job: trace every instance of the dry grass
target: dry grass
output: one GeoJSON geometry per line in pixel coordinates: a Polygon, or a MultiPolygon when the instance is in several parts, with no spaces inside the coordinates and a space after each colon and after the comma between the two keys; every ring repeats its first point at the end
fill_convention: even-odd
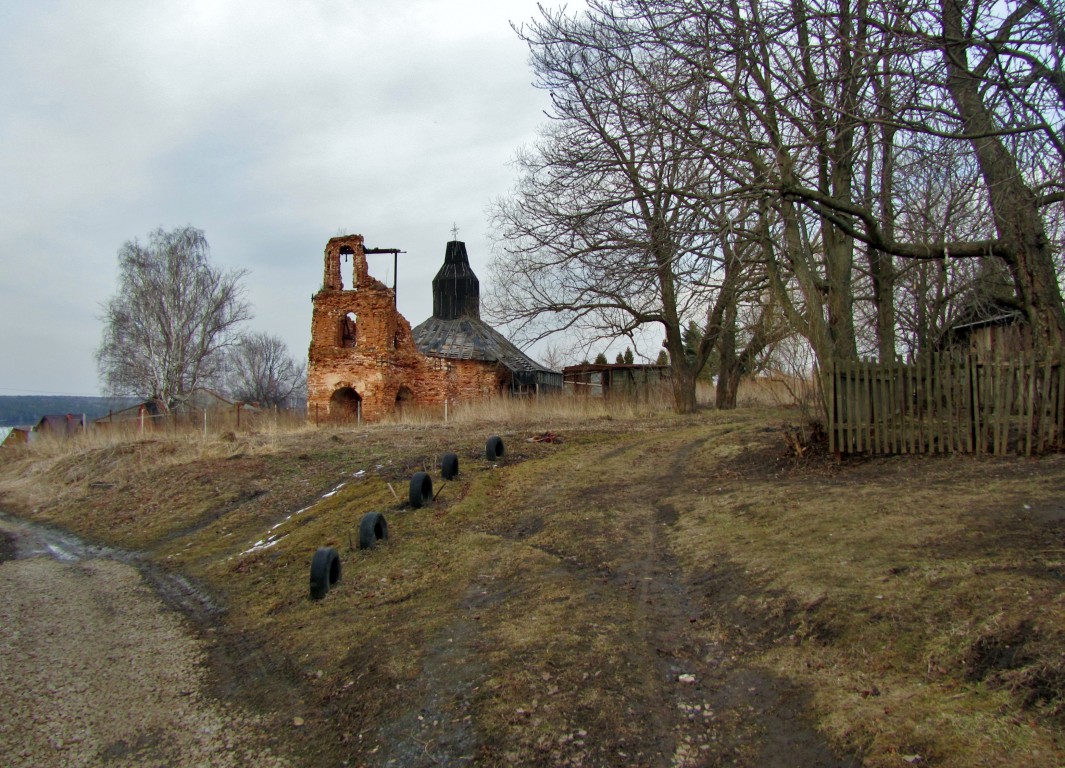
{"type": "Polygon", "coordinates": [[[395,424],[104,443],[42,446],[8,455],[0,466],[0,505],[119,545],[147,550],[157,562],[205,580],[229,607],[227,623],[234,632],[261,637],[305,672],[320,711],[301,714],[330,733],[313,759],[416,764],[445,742],[484,765],[699,764],[684,751],[705,745],[720,760],[755,766],[765,761],[763,725],[774,714],[736,682],[757,678],[759,688],[803,691],[812,723],[829,743],[873,766],[1060,765],[1065,682],[1065,614],[1059,588],[1065,573],[1065,457],[1022,460],[920,457],[829,462],[788,458],[780,427],[786,411],[709,412],[688,417],[562,400],[537,403],[494,403],[445,423],[408,420],[395,424]],[[416,469],[434,469],[445,450],[459,453],[462,472],[428,509],[406,508],[406,482],[416,469]],[[307,564],[318,546],[337,546],[345,563],[342,582],[323,602],[307,598],[307,564]],[[370,552],[354,550],[360,517],[370,509],[386,512],[392,540],[370,552]],[[494,466],[481,459],[485,438],[494,432],[507,442],[506,459],[494,466]],[[525,438],[547,430],[563,435],[563,445],[531,444],[525,438]],[[699,686],[677,687],[677,670],[692,672],[699,686]]]}
{"type": "Polygon", "coordinates": [[[1049,457],[1037,464],[1011,460],[991,467],[983,460],[958,457],[938,459],[885,459],[844,468],[828,482],[806,483],[723,482],[715,494],[692,505],[692,514],[682,519],[677,551],[690,569],[708,568],[720,557],[738,563],[770,597],[766,605],[791,618],[762,659],[770,668],[811,688],[826,731],[837,741],[861,747],[868,766],[899,766],[900,756],[920,755],[924,763],[962,766],[1014,764],[1056,765],[1061,758],[1059,721],[1065,689],[1026,691],[1024,680],[1052,678],[1061,671],[1065,621],[1060,598],[1061,558],[1057,542],[1041,538],[1054,533],[1024,513],[1040,503],[1054,504],[1063,469],[1061,457],[1049,457]],[[978,651],[983,645],[999,649],[998,655],[978,651]],[[982,666],[974,672],[974,656],[982,666]]]}
{"type": "Polygon", "coordinates": [[[780,407],[801,406],[808,409],[818,397],[818,385],[813,378],[777,373],[742,379],[737,392],[737,401],[741,407],[780,407]]]}
{"type": "MultiPolygon", "coordinates": [[[[588,397],[564,394],[521,398],[499,397],[460,403],[448,409],[446,422],[460,424],[491,424],[509,427],[550,424],[568,425],[602,419],[634,420],[669,412],[673,405],[668,393],[663,392],[654,397],[641,399],[588,397]]],[[[443,409],[410,407],[389,417],[384,423],[418,425],[438,424],[445,421],[443,409]]]]}

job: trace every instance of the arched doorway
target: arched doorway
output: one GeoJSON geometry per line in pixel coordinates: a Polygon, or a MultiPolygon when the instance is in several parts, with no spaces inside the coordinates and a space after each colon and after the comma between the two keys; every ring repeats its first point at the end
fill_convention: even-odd
{"type": "Polygon", "coordinates": [[[395,403],[396,409],[398,412],[402,412],[407,406],[413,403],[414,396],[412,390],[406,386],[401,386],[397,392],[395,403]]]}
{"type": "Polygon", "coordinates": [[[330,397],[330,414],[333,419],[340,421],[355,420],[360,416],[362,397],[351,387],[343,387],[336,390],[330,397]]]}

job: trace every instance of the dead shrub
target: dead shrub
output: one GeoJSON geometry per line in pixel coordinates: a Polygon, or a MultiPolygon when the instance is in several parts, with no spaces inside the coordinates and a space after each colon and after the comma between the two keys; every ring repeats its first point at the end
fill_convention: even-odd
{"type": "Polygon", "coordinates": [[[798,424],[782,424],[782,435],[789,455],[799,459],[816,454],[823,454],[827,449],[828,439],[822,421],[808,417],[798,424]]]}

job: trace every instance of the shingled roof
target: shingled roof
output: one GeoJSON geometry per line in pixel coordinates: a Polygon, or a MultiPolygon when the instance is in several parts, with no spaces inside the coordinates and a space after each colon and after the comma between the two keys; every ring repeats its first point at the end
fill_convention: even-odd
{"type": "Polygon", "coordinates": [[[501,334],[479,318],[479,283],[469,264],[465,244],[460,241],[450,241],[447,246],[444,264],[433,281],[434,315],[411,330],[419,351],[426,355],[445,358],[497,362],[517,373],[552,373],[549,369],[535,362],[501,334]]]}
{"type": "Polygon", "coordinates": [[[511,370],[531,372],[548,370],[531,359],[501,334],[479,318],[466,317],[450,320],[433,317],[428,319],[413,329],[414,340],[422,354],[438,357],[500,362],[511,370]]]}

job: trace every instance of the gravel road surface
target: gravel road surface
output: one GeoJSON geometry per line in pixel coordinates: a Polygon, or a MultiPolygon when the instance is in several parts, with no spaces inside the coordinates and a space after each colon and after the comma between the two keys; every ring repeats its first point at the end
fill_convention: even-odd
{"type": "Polygon", "coordinates": [[[204,645],[181,615],[167,608],[131,565],[109,559],[83,559],[49,547],[36,532],[9,519],[0,519],[0,752],[4,766],[286,766],[290,764],[264,747],[264,723],[255,715],[209,696],[204,645]]]}

